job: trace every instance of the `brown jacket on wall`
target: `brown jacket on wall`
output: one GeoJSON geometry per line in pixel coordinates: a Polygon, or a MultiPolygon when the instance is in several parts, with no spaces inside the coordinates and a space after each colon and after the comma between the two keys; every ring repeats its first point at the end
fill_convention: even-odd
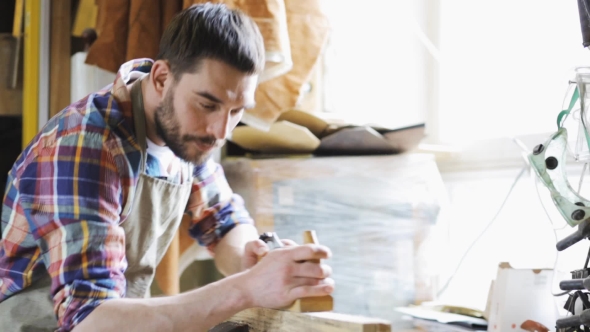
{"type": "MultiPolygon", "coordinates": [[[[225,3],[231,8],[238,8],[255,20],[264,38],[267,63],[260,79],[260,85],[256,95],[257,107],[245,114],[243,121],[251,126],[262,127],[268,126],[276,120],[282,112],[296,108],[304,84],[309,81],[313,70],[327,41],[329,27],[327,19],[320,9],[319,0],[214,0],[209,2],[225,3]]],[[[120,0],[116,1],[96,0],[98,8],[96,29],[99,36],[89,50],[86,63],[114,72],[126,61],[136,58],[155,58],[158,52],[158,44],[163,31],[174,15],[182,9],[208,0],[120,0]]]]}

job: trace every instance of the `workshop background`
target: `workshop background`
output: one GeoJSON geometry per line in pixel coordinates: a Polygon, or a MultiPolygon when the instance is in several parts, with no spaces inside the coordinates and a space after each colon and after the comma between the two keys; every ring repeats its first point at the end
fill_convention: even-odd
{"type": "MultiPolygon", "coordinates": [[[[587,249],[583,242],[557,255],[554,242],[572,232],[555,208],[545,188],[540,185],[523,157],[555,131],[555,124],[574,66],[590,64],[590,54],[582,47],[577,1],[521,0],[517,1],[427,0],[219,0],[252,16],[264,35],[267,63],[256,97],[257,107],[248,111],[226,146],[215,156],[224,166],[232,188],[242,195],[260,231],[275,231],[282,237],[300,241],[304,229],[315,229],[321,243],[330,246],[335,256],[330,260],[337,283],[334,311],[404,321],[404,316],[394,308],[435,301],[485,311],[492,283],[502,262],[509,262],[513,268],[552,269],[551,290],[558,292],[557,282],[582,265],[587,249]]],[[[161,32],[176,12],[201,0],[2,0],[0,6],[0,185],[4,189],[7,173],[20,152],[49,118],[76,100],[112,82],[117,68],[130,58],[155,57],[161,32]]],[[[196,247],[181,229],[158,273],[152,295],[178,293],[221,278],[206,251],[196,247]]],[[[582,165],[572,163],[568,169],[572,183],[578,184],[582,165]]],[[[545,294],[562,313],[564,298],[545,294]]]]}

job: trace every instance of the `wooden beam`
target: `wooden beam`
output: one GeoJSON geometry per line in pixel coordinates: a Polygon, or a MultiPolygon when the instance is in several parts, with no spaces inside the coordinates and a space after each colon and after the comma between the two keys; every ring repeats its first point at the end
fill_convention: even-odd
{"type": "Polygon", "coordinates": [[[270,331],[293,332],[309,331],[322,332],[391,332],[391,323],[380,319],[349,315],[330,312],[306,313],[298,313],[287,311],[259,308],[252,308],[243,311],[235,315],[228,321],[239,324],[247,324],[250,328],[249,332],[261,332],[270,331]]]}
{"type": "MultiPolygon", "coordinates": [[[[12,75],[9,86],[12,89],[16,89],[19,81],[19,70],[21,67],[20,59],[21,61],[21,53],[23,41],[23,30],[24,0],[16,0],[15,5],[12,34],[16,41],[15,51],[13,55],[12,70],[12,75]]],[[[22,111],[18,112],[22,114],[22,111]]],[[[22,106],[19,108],[22,109],[22,106]]]]}
{"type": "Polygon", "coordinates": [[[39,69],[40,23],[41,2],[37,0],[26,0],[25,5],[24,51],[23,109],[23,122],[22,145],[24,149],[38,132],[39,69]]]}
{"type": "Polygon", "coordinates": [[[14,37],[20,37],[22,36],[23,26],[24,4],[24,0],[16,0],[15,3],[15,10],[13,24],[13,32],[12,32],[14,37]]]}
{"type": "Polygon", "coordinates": [[[179,294],[180,292],[179,257],[180,259],[179,231],[177,230],[165,254],[156,269],[155,275],[155,279],[160,289],[164,294],[169,296],[179,294]]]}
{"type": "MultiPolygon", "coordinates": [[[[0,67],[3,70],[0,70],[0,116],[21,116],[23,103],[22,98],[22,80],[18,80],[14,86],[11,86],[10,82],[12,81],[14,73],[13,66],[18,66],[18,62],[15,64],[16,40],[9,33],[0,33],[0,67]],[[11,68],[11,70],[6,69],[11,68]]],[[[6,156],[2,156],[1,159],[7,158],[6,156]]],[[[11,165],[15,161],[11,160],[11,165]]],[[[4,118],[0,121],[6,121],[4,118]]],[[[10,144],[5,142],[2,144],[10,144]]],[[[16,71],[18,74],[18,67],[16,71]]],[[[3,135],[2,129],[0,131],[3,135]]]]}
{"type": "Polygon", "coordinates": [[[50,104],[49,113],[51,117],[70,104],[71,59],[71,40],[70,36],[71,26],[71,0],[63,0],[55,1],[51,1],[51,34],[50,38],[51,42],[50,59],[50,104]]]}

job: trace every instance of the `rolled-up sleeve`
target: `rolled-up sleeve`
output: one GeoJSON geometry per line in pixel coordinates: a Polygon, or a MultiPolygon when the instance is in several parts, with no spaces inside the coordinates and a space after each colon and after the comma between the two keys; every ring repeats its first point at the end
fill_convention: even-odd
{"type": "Polygon", "coordinates": [[[86,133],[60,137],[56,144],[39,150],[38,154],[26,164],[19,181],[19,190],[22,207],[32,233],[40,249],[40,256],[52,280],[51,293],[60,331],[69,331],[91,313],[98,305],[106,300],[124,296],[125,286],[124,272],[127,266],[125,258],[125,235],[123,229],[119,226],[122,196],[121,182],[114,159],[104,144],[102,135],[86,133]]]}
{"type": "Polygon", "coordinates": [[[232,228],[239,224],[253,224],[253,221],[245,207],[243,199],[239,195],[234,193],[227,182],[222,167],[217,163],[210,159],[209,161],[195,169],[192,189],[186,212],[191,216],[191,225],[189,229],[190,235],[199,242],[199,244],[207,247],[212,254],[215,246],[232,228]]]}

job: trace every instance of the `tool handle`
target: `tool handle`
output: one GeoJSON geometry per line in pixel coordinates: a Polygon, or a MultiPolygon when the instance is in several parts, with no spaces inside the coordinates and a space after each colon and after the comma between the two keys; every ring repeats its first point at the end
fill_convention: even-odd
{"type": "Polygon", "coordinates": [[[584,279],[575,279],[573,280],[565,280],[561,281],[559,285],[561,290],[578,290],[585,289],[584,284],[584,279]]]}
{"type": "Polygon", "coordinates": [[[581,325],[590,325],[590,309],[588,309],[583,311],[578,315],[567,317],[561,318],[556,321],[556,328],[578,327],[581,325]]]}
{"type": "Polygon", "coordinates": [[[565,238],[556,243],[556,248],[558,251],[562,251],[566,249],[587,237],[590,230],[590,227],[584,227],[580,228],[575,232],[571,234],[565,238]]]}
{"type": "MultiPolygon", "coordinates": [[[[260,235],[259,239],[266,243],[270,248],[272,250],[279,248],[284,247],[283,243],[281,241],[278,236],[275,232],[267,232],[260,235]]],[[[315,230],[306,230],[303,234],[303,244],[319,244],[315,230]]],[[[318,259],[313,259],[309,262],[319,263],[321,261],[318,259]]]]}
{"type": "MultiPolygon", "coordinates": [[[[316,233],[314,230],[305,230],[303,234],[303,243],[306,244],[319,244],[316,233]]],[[[308,261],[315,263],[319,263],[321,261],[318,259],[313,259],[308,261]]]]}
{"type": "Polygon", "coordinates": [[[556,327],[559,328],[564,328],[571,327],[580,326],[581,324],[580,316],[571,316],[569,317],[561,318],[556,321],[556,327]]]}
{"type": "Polygon", "coordinates": [[[279,248],[281,248],[284,246],[282,242],[278,236],[275,232],[266,232],[262,234],[261,234],[259,238],[261,240],[267,244],[271,250],[279,248]]]}
{"type": "Polygon", "coordinates": [[[589,18],[590,10],[590,4],[588,0],[578,0],[578,6],[579,18],[582,36],[583,43],[583,47],[588,47],[590,44],[590,16],[589,18]]]}

